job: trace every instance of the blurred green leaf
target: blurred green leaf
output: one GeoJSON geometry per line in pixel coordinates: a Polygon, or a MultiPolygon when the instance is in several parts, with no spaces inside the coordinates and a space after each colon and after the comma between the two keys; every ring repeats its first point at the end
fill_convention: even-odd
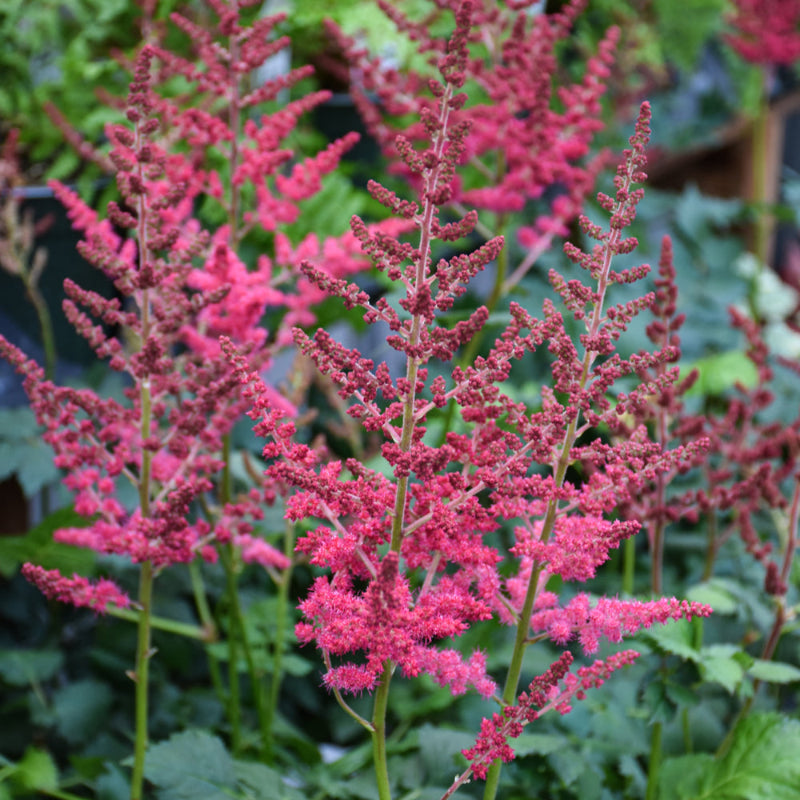
{"type": "Polygon", "coordinates": [[[52,678],[61,667],[64,660],[63,652],[57,650],[41,649],[32,650],[12,649],[10,650],[0,650],[0,678],[7,684],[20,687],[29,686],[52,678]]]}
{"type": "Polygon", "coordinates": [[[736,587],[724,579],[713,578],[688,588],[685,595],[688,600],[709,605],[713,608],[715,614],[734,614],[739,608],[739,600],[735,589],[738,588],[741,592],[741,587],[736,587]]]}
{"type": "Polygon", "coordinates": [[[800,722],[776,713],[749,715],[736,726],[729,750],[720,759],[707,754],[684,756],[664,761],[659,780],[659,800],[796,800],[800,795],[800,722]]]}
{"type": "Polygon", "coordinates": [[[201,730],[189,730],[174,735],[167,741],[152,746],[148,751],[145,764],[145,777],[158,787],[160,800],[195,800],[199,798],[206,800],[230,800],[235,782],[235,769],[234,762],[220,739],[201,730]]]}
{"type": "Polygon", "coordinates": [[[52,450],[41,438],[39,426],[31,409],[27,407],[0,409],[0,480],[15,473],[26,496],[33,497],[43,486],[56,482],[61,472],[54,466],[52,450]]]}
{"type": "Polygon", "coordinates": [[[87,526],[90,520],[76,513],[72,507],[66,507],[51,514],[25,535],[4,537],[0,538],[0,575],[8,577],[15,573],[21,563],[31,562],[48,569],[57,569],[68,576],[74,573],[86,574],[92,571],[96,558],[95,553],[90,550],[60,543],[53,541],[53,533],[62,528],[87,526]]]}
{"type": "Polygon", "coordinates": [[[259,763],[236,760],[234,764],[235,775],[239,790],[239,796],[254,800],[305,800],[307,795],[287,785],[279,772],[263,764],[259,763]]]}
{"type": "Polygon", "coordinates": [[[656,16],[653,28],[662,47],[665,58],[679,68],[686,71],[695,71],[701,50],[712,36],[720,32],[723,26],[723,12],[728,8],[727,0],[683,0],[679,3],[669,0],[655,0],[653,6],[656,16]],[[687,19],[691,19],[691,24],[687,24],[687,19]]]}
{"type": "Polygon", "coordinates": [[[758,372],[754,364],[742,351],[733,350],[702,358],[687,366],[682,371],[684,375],[696,368],[699,373],[699,378],[689,392],[688,395],[717,396],[722,395],[739,383],[748,388],[752,388],[758,384],[758,372]]]}
{"type": "Polygon", "coordinates": [[[14,778],[24,789],[46,793],[57,789],[58,783],[58,772],[55,762],[48,752],[30,746],[26,751],[21,761],[17,764],[17,768],[14,774],[14,778]]]}
{"type": "Polygon", "coordinates": [[[755,659],[752,664],[747,669],[747,673],[755,679],[773,683],[790,683],[800,681],[800,668],[789,663],[769,661],[761,659],[755,659]]]}
{"type": "Polygon", "coordinates": [[[58,732],[70,743],[84,743],[92,740],[107,725],[108,715],[112,702],[112,692],[108,685],[97,680],[85,679],[70,683],[56,690],[52,700],[53,712],[58,732]]]}

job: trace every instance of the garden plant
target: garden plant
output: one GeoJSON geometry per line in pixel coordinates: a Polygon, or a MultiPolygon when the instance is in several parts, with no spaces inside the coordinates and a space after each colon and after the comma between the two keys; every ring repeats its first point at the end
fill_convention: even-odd
{"type": "MultiPolygon", "coordinates": [[[[348,90],[379,156],[354,172],[357,131],[326,142],[306,124],[330,99],[307,64],[267,75],[291,46],[292,16],[263,14],[255,1],[207,0],[166,16],[154,1],[140,4],[141,46],[116,60],[131,75],[126,96],[101,95],[107,121],[101,141],[82,141],[66,115],[51,109],[54,125],[109,182],[83,194],[66,180],[49,182],[81,238],[80,254],[110,281],[107,294],[63,280],[63,312],[104,365],[78,379],[61,381],[47,303],[37,288],[43,270],[58,270],[58,254],[36,247],[44,228],[23,214],[18,132],[9,130],[0,166],[0,266],[21,280],[38,316],[45,366],[3,335],[0,353],[21,377],[33,417],[14,417],[50,447],[63,487],[48,486],[42,523],[0,543],[6,633],[0,643],[0,797],[202,798],[599,798],[790,800],[800,796],[796,547],[800,508],[800,349],[771,353],[776,328],[791,342],[793,306],[779,319],[768,308],[769,266],[751,271],[749,286],[728,267],[714,305],[686,314],[715,242],[726,253],[743,248],[733,224],[753,219],[759,259],[776,209],[721,203],[654,197],[654,205],[678,208],[675,240],[649,227],[647,176],[652,113],[616,60],[631,40],[603,3],[460,0],[375,4],[402,47],[372,53],[356,24],[328,21],[312,33],[326,47],[317,62],[348,90]],[[725,347],[705,350],[695,342],[705,312],[725,347]],[[638,259],[639,237],[657,260],[656,270],[638,259]]],[[[730,58],[794,63],[800,34],[793,3],[740,2],[727,23],[730,58]]]]}

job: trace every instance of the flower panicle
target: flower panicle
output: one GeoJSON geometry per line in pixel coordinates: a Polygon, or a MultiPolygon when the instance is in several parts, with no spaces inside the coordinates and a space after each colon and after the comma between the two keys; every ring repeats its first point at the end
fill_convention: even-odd
{"type": "Polygon", "coordinates": [[[123,609],[131,607],[130,599],[110,580],[102,579],[92,582],[81,576],[75,575],[71,578],[64,577],[56,570],[48,570],[32,564],[23,564],[22,573],[25,578],[36,586],[49,598],[77,607],[89,608],[100,614],[106,613],[109,604],[123,609]]]}
{"type": "MultiPolygon", "coordinates": [[[[526,691],[520,694],[515,705],[506,706],[501,713],[494,713],[491,719],[484,718],[475,745],[461,751],[470,764],[469,771],[479,779],[486,779],[489,767],[497,758],[506,763],[514,760],[515,754],[509,741],[519,737],[527,725],[551,709],[563,715],[570,711],[572,699],[583,700],[588,690],[600,687],[613,672],[634,663],[639,654],[632,650],[624,650],[614,654],[603,660],[597,660],[592,665],[580,667],[573,673],[569,671],[574,659],[569,652],[562,653],[558,660],[549,667],[545,673],[533,679],[526,691]]],[[[456,782],[463,782],[465,776],[460,776],[456,782]]]]}

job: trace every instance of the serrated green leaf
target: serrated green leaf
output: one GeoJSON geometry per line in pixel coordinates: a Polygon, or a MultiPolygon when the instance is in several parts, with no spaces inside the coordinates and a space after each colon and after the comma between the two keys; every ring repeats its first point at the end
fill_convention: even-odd
{"type": "Polygon", "coordinates": [[[734,614],[739,608],[739,602],[735,593],[722,581],[714,579],[690,587],[685,594],[688,600],[709,605],[713,608],[715,614],[734,614]]]}
{"type": "Polygon", "coordinates": [[[717,758],[708,755],[683,757],[664,762],[659,782],[659,800],[796,800],[800,795],[800,759],[796,756],[800,750],[800,722],[776,713],[751,715],[740,722],[733,734],[731,746],[723,757],[717,758]]]}
{"type": "Polygon", "coordinates": [[[693,792],[705,773],[714,767],[714,757],[708,754],[693,754],[665,760],[659,774],[659,789],[658,800],[696,800],[693,792]]]}
{"type": "Polygon", "coordinates": [[[522,733],[519,737],[511,742],[515,754],[519,757],[535,754],[546,755],[553,752],[565,746],[566,740],[564,736],[554,734],[522,733]]]}
{"type": "Polygon", "coordinates": [[[279,773],[263,764],[236,760],[234,764],[235,775],[240,796],[253,800],[305,800],[306,795],[285,783],[279,773]]]}
{"type": "Polygon", "coordinates": [[[700,670],[705,681],[721,684],[728,691],[733,693],[741,682],[744,676],[745,671],[743,666],[736,657],[738,650],[737,646],[720,644],[702,648],[700,655],[700,670]]]}
{"type": "Polygon", "coordinates": [[[0,410],[0,438],[7,441],[20,441],[37,436],[39,428],[32,410],[26,406],[16,408],[9,408],[0,410]]]}
{"type": "Polygon", "coordinates": [[[460,755],[461,750],[473,746],[475,742],[475,736],[467,732],[437,727],[427,723],[418,728],[420,755],[429,775],[439,775],[442,769],[455,765],[456,757],[460,755]]]}
{"type": "Polygon", "coordinates": [[[752,677],[759,680],[775,683],[789,683],[800,681],[800,668],[788,663],[768,661],[760,659],[756,659],[751,666],[747,669],[747,673],[752,677]]]}
{"type": "Polygon", "coordinates": [[[661,626],[655,626],[640,634],[644,640],[649,642],[663,654],[670,654],[680,656],[686,660],[695,661],[699,660],[699,653],[693,645],[693,633],[690,622],[683,620],[677,620],[661,626]]]}
{"type": "Polygon", "coordinates": [[[56,650],[30,650],[11,649],[0,651],[0,678],[7,684],[20,687],[27,686],[47,680],[53,676],[61,667],[63,663],[63,654],[56,650]]]}
{"type": "Polygon", "coordinates": [[[194,800],[201,797],[205,800],[229,800],[235,783],[234,762],[220,739],[204,731],[190,730],[173,735],[168,741],[153,746],[147,753],[145,764],[145,777],[158,787],[160,800],[194,800]]]}
{"type": "Polygon", "coordinates": [[[283,655],[282,660],[282,668],[287,674],[298,677],[306,675],[314,669],[315,665],[307,659],[301,656],[294,654],[288,653],[283,655]]]}

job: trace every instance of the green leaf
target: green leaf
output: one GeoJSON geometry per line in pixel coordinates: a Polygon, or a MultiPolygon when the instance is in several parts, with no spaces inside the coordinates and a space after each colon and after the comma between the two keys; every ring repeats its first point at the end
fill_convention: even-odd
{"type": "Polygon", "coordinates": [[[112,703],[111,689],[105,684],[99,681],[87,679],[68,684],[54,693],[53,700],[53,709],[58,732],[70,743],[83,743],[91,740],[107,726],[108,713],[112,703]]]}
{"type": "Polygon", "coordinates": [[[64,544],[53,541],[53,534],[60,529],[70,527],[81,527],[89,524],[89,520],[75,512],[71,506],[57,510],[48,516],[37,526],[23,536],[10,536],[0,538],[0,575],[11,577],[22,562],[32,562],[47,569],[57,569],[68,576],[74,573],[85,574],[91,572],[95,562],[95,555],[93,551],[64,544]]]}
{"type": "Polygon", "coordinates": [[[739,652],[737,646],[720,644],[702,648],[701,652],[700,669],[705,681],[721,684],[727,691],[733,693],[744,677],[745,669],[736,657],[739,652]]]}
{"type": "Polygon", "coordinates": [[[17,765],[14,777],[24,789],[47,792],[57,789],[58,783],[58,772],[54,761],[48,752],[30,746],[26,751],[22,759],[17,765]]]}
{"type": "Polygon", "coordinates": [[[704,755],[685,756],[667,761],[663,765],[659,782],[659,800],[796,800],[800,795],[800,722],[776,713],[751,715],[740,722],[735,729],[729,751],[720,758],[704,755]]]}
{"type": "Polygon", "coordinates": [[[693,633],[690,622],[683,620],[677,620],[661,626],[654,627],[640,634],[643,639],[653,645],[657,650],[663,654],[677,655],[686,660],[699,661],[699,653],[693,645],[693,633]]]}
{"type": "Polygon", "coordinates": [[[758,372],[752,361],[741,351],[733,350],[699,359],[682,371],[682,375],[696,368],[699,373],[699,379],[686,395],[718,396],[723,394],[734,386],[737,382],[749,388],[754,387],[758,381],[758,372]]]}
{"type": "Polygon", "coordinates": [[[236,760],[234,766],[237,783],[242,796],[254,800],[304,800],[305,794],[287,785],[282,779],[280,773],[263,764],[236,760]]]}
{"type": "Polygon", "coordinates": [[[566,746],[567,742],[564,736],[553,734],[527,733],[522,733],[518,738],[510,742],[517,757],[521,757],[533,754],[546,755],[554,752],[566,746]]]}
{"type": "Polygon", "coordinates": [[[53,454],[51,449],[41,438],[39,434],[40,429],[30,408],[23,407],[10,409],[0,409],[0,479],[15,473],[26,496],[32,496],[44,486],[56,481],[60,473],[53,463],[53,454]]]}
{"type": "Polygon", "coordinates": [[[475,735],[466,732],[439,727],[424,723],[418,730],[420,755],[429,775],[434,776],[441,774],[441,770],[453,767],[456,763],[456,757],[460,755],[461,750],[473,746],[475,742],[475,735]]]}
{"type": "Polygon", "coordinates": [[[788,663],[768,661],[761,659],[755,659],[752,665],[747,669],[747,673],[752,677],[759,680],[775,683],[791,683],[796,681],[800,681],[800,668],[788,663]]]}
{"type": "Polygon", "coordinates": [[[160,800],[195,800],[199,798],[206,800],[229,800],[235,783],[234,763],[220,739],[204,731],[190,730],[172,736],[168,741],[153,746],[147,753],[145,765],[145,777],[158,787],[160,800]]]}
{"type": "Polygon", "coordinates": [[[740,608],[740,603],[736,593],[725,580],[713,578],[689,588],[685,594],[687,599],[693,602],[700,602],[711,606],[716,614],[734,614],[740,608]]]}
{"type": "Polygon", "coordinates": [[[656,14],[658,36],[668,59],[682,70],[695,71],[701,51],[707,43],[722,27],[723,13],[726,9],[726,0],[683,0],[679,3],[669,0],[656,0],[654,5],[656,14]],[[691,24],[686,23],[690,18],[691,24]]]}
{"type": "Polygon", "coordinates": [[[49,679],[60,669],[63,662],[63,654],[56,650],[27,650],[9,649],[0,651],[0,678],[9,685],[21,687],[32,685],[49,679]]]}
{"type": "Polygon", "coordinates": [[[665,760],[659,774],[659,789],[658,800],[696,800],[695,788],[702,780],[705,773],[714,767],[714,757],[708,754],[693,754],[665,760]]]}

